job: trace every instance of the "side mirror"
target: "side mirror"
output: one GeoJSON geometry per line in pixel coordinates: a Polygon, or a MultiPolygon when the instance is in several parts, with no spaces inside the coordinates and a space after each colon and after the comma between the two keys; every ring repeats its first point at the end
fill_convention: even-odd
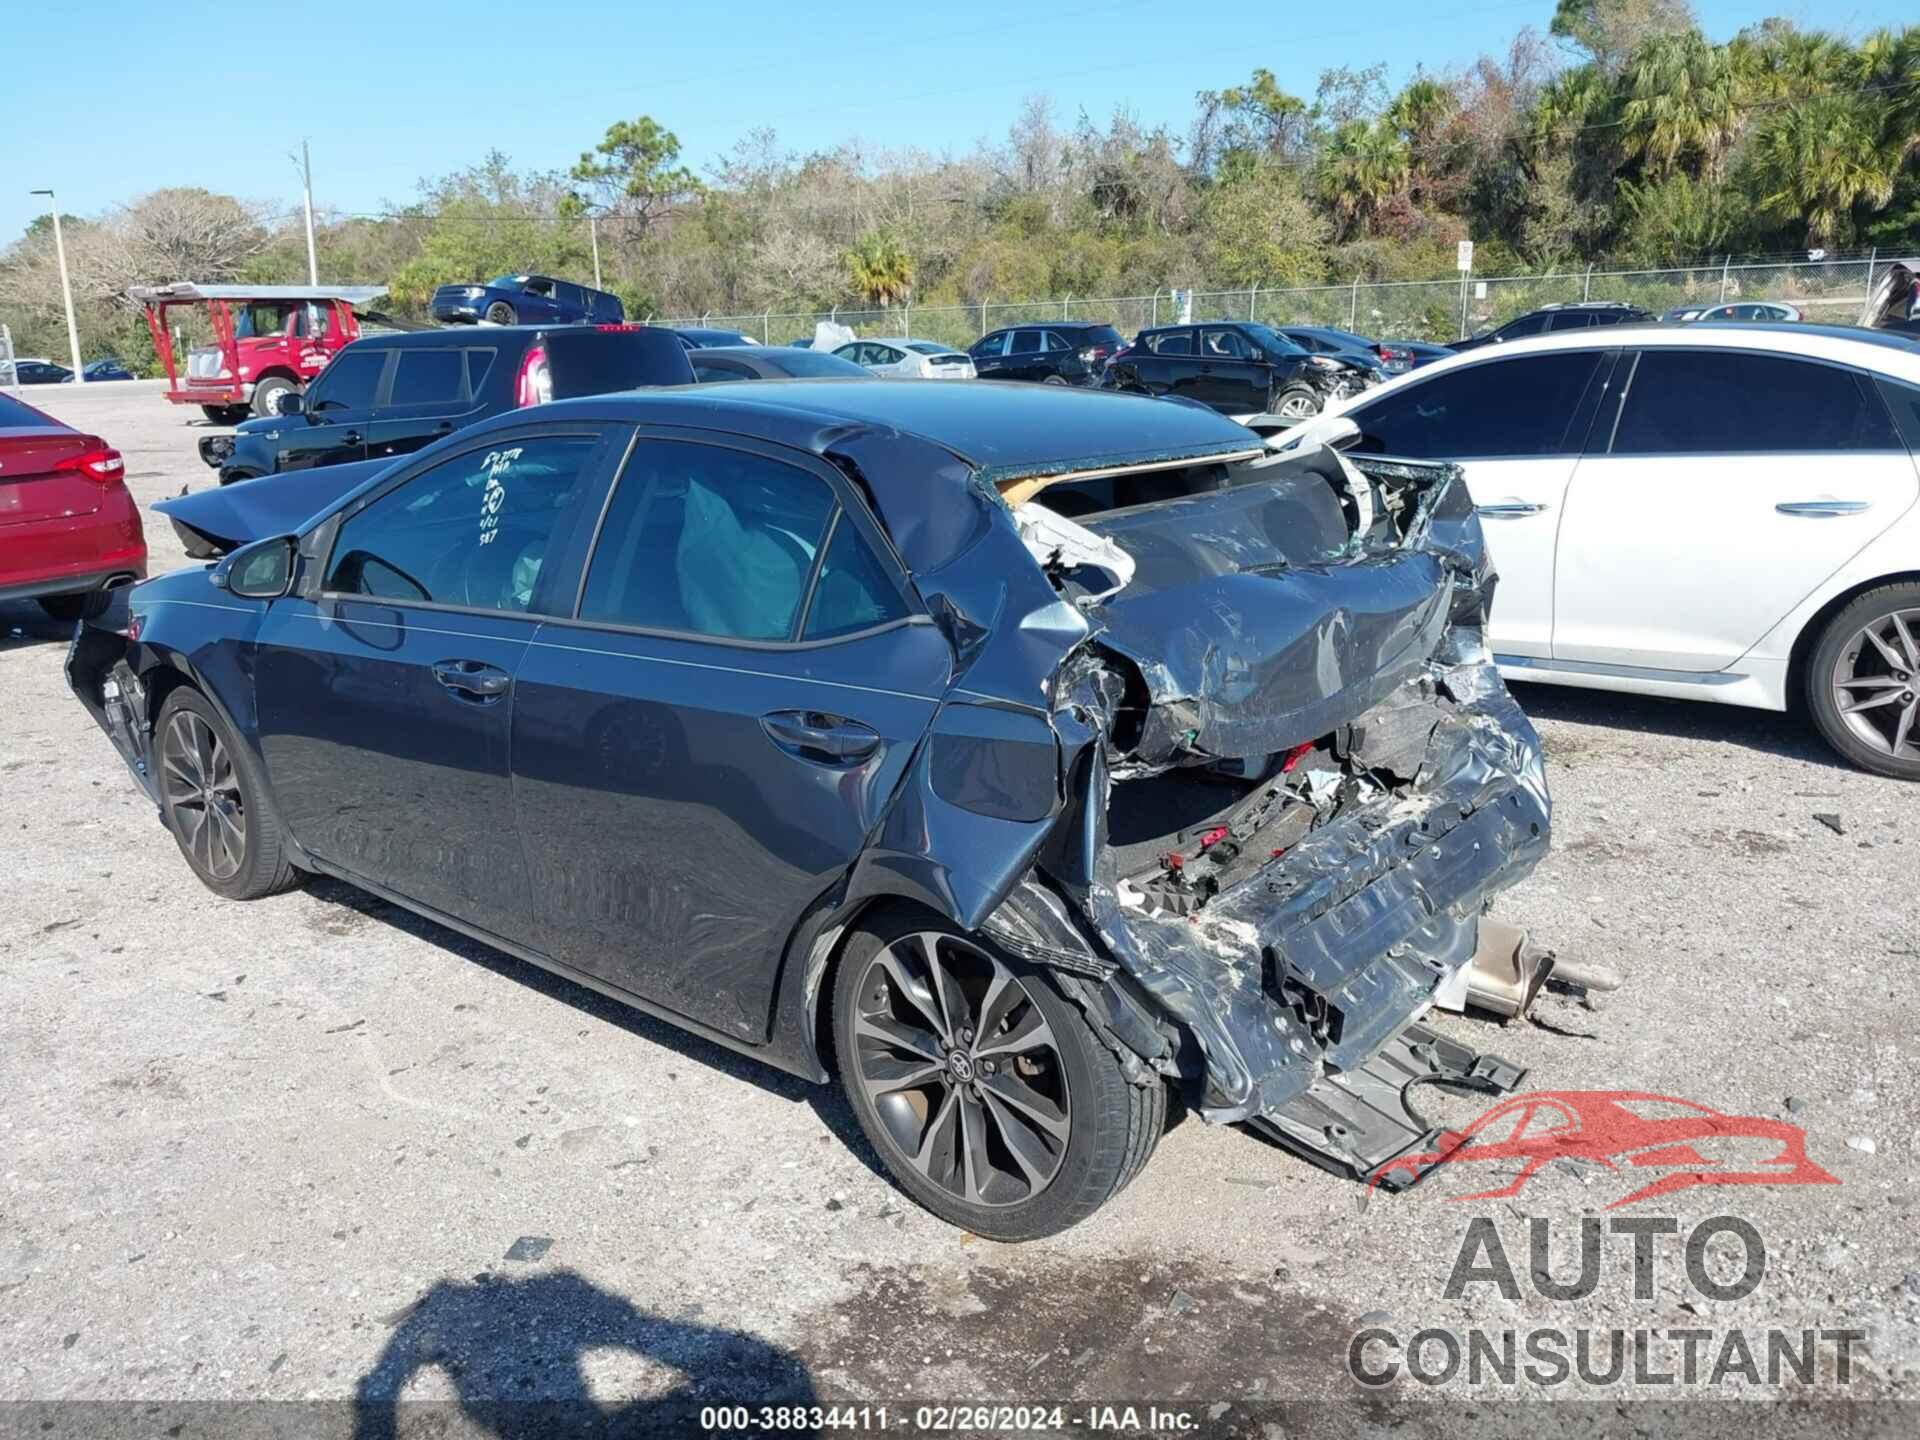
{"type": "Polygon", "coordinates": [[[276,413],[283,416],[291,416],[303,413],[305,406],[303,394],[296,390],[287,390],[279,393],[275,400],[276,413]]]}
{"type": "Polygon", "coordinates": [[[295,569],[296,541],[294,536],[281,536],[255,542],[234,551],[217,565],[210,576],[212,583],[238,597],[270,599],[285,596],[291,587],[295,569]]]}

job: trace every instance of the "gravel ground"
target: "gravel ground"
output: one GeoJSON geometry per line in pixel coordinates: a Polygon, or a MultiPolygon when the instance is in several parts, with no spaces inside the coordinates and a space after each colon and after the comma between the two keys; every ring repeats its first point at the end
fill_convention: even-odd
{"type": "MultiPolygon", "coordinates": [[[[225,903],[201,889],[62,680],[63,635],[31,606],[0,606],[0,834],[0,1400],[207,1400],[590,1399],[644,1430],[681,1424],[696,1398],[1155,1400],[1187,1408],[1199,1429],[1258,1431],[1275,1400],[1346,1400],[1337,1412],[1444,1434],[1491,1422],[1429,1399],[1468,1394],[1467,1378],[1362,1391],[1347,1374],[1348,1341],[1359,1327],[1533,1332],[1538,1327],[1710,1328],[1703,1376],[1730,1330],[1860,1329],[1849,1384],[1824,1344],[1815,1380],[1658,1387],[1482,1383],[1477,1395],[1907,1397],[1920,1373],[1920,1036],[1920,791],[1842,768],[1799,718],[1538,687],[1520,692],[1545,737],[1556,804],[1555,852],[1498,910],[1557,950],[1617,966],[1628,985],[1594,1009],[1553,994],[1528,1024],[1441,1017],[1443,1032],[1533,1068],[1529,1089],[1646,1091],[1805,1127],[1807,1153],[1839,1186],[1694,1188],[1633,1206],[1628,1216],[1744,1216],[1765,1243],[1766,1275],[1745,1298],[1714,1300],[1688,1281],[1677,1239],[1658,1239],[1650,1298],[1636,1298],[1630,1237],[1606,1236],[1599,1284],[1581,1300],[1537,1293],[1527,1221],[1547,1221],[1554,1275],[1576,1269],[1579,1224],[1638,1183],[1594,1165],[1555,1164],[1506,1200],[1463,1198],[1498,1181],[1443,1172],[1409,1195],[1373,1197],[1239,1131],[1178,1119],[1142,1180],[1087,1225],[1031,1247],[1000,1247],[937,1223],[888,1185],[838,1097],[717,1049],[329,880],[256,905],[225,903]],[[1487,1282],[1448,1299],[1446,1281],[1472,1223],[1491,1221],[1517,1276],[1512,1299],[1487,1282]]],[[[119,445],[141,504],[212,482],[192,450],[200,422],[137,385],[33,393],[34,401],[119,445]]],[[[148,516],[156,572],[182,560],[167,524],[148,516]]],[[[1479,1105],[1434,1098],[1434,1115],[1463,1123],[1479,1105]]]]}

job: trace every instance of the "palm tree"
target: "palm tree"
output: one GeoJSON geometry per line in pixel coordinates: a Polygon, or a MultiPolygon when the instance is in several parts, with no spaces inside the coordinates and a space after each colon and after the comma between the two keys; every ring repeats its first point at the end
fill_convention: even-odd
{"type": "Polygon", "coordinates": [[[1892,196],[1896,173],[1882,142],[1882,109],[1865,96],[1824,94],[1771,113],[1755,130],[1748,157],[1752,187],[1763,211],[1784,220],[1804,220],[1809,245],[1827,245],[1845,238],[1851,232],[1853,207],[1861,203],[1883,207],[1892,196]]]}
{"type": "Polygon", "coordinates": [[[1723,160],[1738,133],[1741,107],[1738,78],[1727,48],[1711,44],[1696,30],[1651,37],[1632,54],[1622,78],[1622,149],[1628,157],[1641,160],[1644,169],[1657,178],[1683,168],[1683,162],[1697,157],[1707,179],[1717,181],[1723,160]]]}
{"type": "Polygon", "coordinates": [[[843,257],[849,280],[855,290],[866,303],[884,308],[903,302],[911,296],[915,274],[914,261],[898,238],[889,230],[872,230],[862,235],[843,257]]]}
{"type": "Polygon", "coordinates": [[[1409,145],[1391,122],[1354,120],[1336,130],[1321,158],[1319,180],[1320,190],[1339,222],[1343,237],[1356,221],[1371,222],[1390,201],[1404,193],[1410,178],[1409,145]]]}

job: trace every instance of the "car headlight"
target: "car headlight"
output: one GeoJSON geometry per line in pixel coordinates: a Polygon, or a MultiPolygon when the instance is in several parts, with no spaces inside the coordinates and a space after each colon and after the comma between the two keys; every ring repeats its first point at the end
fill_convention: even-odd
{"type": "Polygon", "coordinates": [[[464,293],[466,297],[476,299],[481,297],[486,293],[484,287],[476,286],[470,286],[465,288],[464,293]]]}
{"type": "Polygon", "coordinates": [[[1328,371],[1333,371],[1342,368],[1339,363],[1327,357],[1318,355],[1308,357],[1308,363],[1315,368],[1328,371]]]}

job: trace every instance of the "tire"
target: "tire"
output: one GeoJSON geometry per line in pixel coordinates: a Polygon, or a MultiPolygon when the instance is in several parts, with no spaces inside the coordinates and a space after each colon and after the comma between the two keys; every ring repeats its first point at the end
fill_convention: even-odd
{"type": "Polygon", "coordinates": [[[1803,677],[1807,706],[1827,742],[1855,767],[1893,778],[1920,782],[1920,583],[1886,584],[1859,595],[1830,619],[1810,654],[1803,677]]]}
{"type": "Polygon", "coordinates": [[[260,478],[260,472],[245,468],[222,469],[218,474],[219,484],[223,486],[246,480],[260,478]]]}
{"type": "Polygon", "coordinates": [[[236,425],[249,417],[252,412],[247,405],[231,406],[202,405],[203,413],[210,422],[220,425],[236,425]]]}
{"type": "Polygon", "coordinates": [[[1145,1167],[1165,1124],[1166,1087],[1129,1083],[1117,1059],[1046,973],[929,915],[902,913],[853,934],[839,959],[830,1018],[841,1081],[863,1132],[901,1189],[941,1219],[987,1238],[1016,1243],[1057,1233],[1091,1216],[1145,1167]],[[939,1008],[930,979],[937,967],[949,1005],[939,1008]],[[964,1021],[986,1019],[978,1036],[964,1021]]]}
{"type": "Polygon", "coordinates": [[[503,301],[497,301],[488,305],[484,313],[487,321],[497,325],[512,325],[518,322],[513,307],[503,301]]]}
{"type": "Polygon", "coordinates": [[[191,869],[207,888],[228,899],[251,900],[287,890],[297,881],[298,872],[287,857],[279,826],[250,755],[209,701],[197,691],[182,686],[163,701],[152,741],[164,820],[191,869]]]}
{"type": "Polygon", "coordinates": [[[1285,387],[1270,398],[1267,412],[1280,417],[1297,421],[1306,419],[1318,414],[1322,407],[1321,397],[1312,387],[1302,384],[1292,384],[1285,387]]]}
{"type": "Polygon", "coordinates": [[[277,415],[277,399],[280,394],[298,390],[298,385],[293,380],[279,376],[268,376],[257,382],[252,398],[251,407],[253,415],[264,417],[277,415]]]}
{"type": "Polygon", "coordinates": [[[1049,375],[1043,378],[1043,383],[1051,385],[1064,386],[1070,384],[1064,377],[1057,375],[1049,375]]]}
{"type": "Polygon", "coordinates": [[[65,624],[96,617],[105,611],[108,601],[108,592],[103,589],[84,592],[37,597],[37,603],[50,619],[65,624]]]}

